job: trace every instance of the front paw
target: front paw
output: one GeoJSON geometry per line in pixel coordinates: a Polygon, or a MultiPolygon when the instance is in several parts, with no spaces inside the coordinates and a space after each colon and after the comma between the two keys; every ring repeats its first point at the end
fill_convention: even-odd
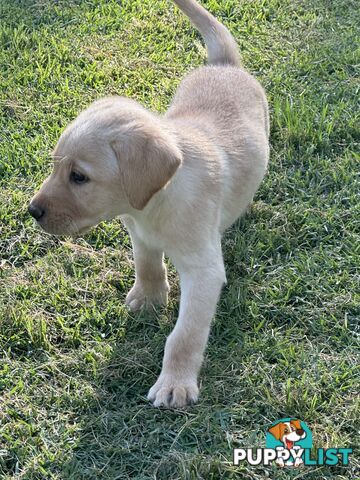
{"type": "Polygon", "coordinates": [[[197,386],[196,380],[169,374],[161,374],[157,381],[150,390],[147,399],[152,402],[155,407],[176,408],[182,408],[197,402],[199,394],[199,390],[197,386]]]}
{"type": "Polygon", "coordinates": [[[160,284],[156,283],[150,284],[143,284],[142,282],[136,281],[134,285],[127,295],[125,303],[131,311],[138,311],[143,307],[147,307],[151,305],[166,305],[168,300],[168,295],[169,287],[167,281],[160,284]]]}

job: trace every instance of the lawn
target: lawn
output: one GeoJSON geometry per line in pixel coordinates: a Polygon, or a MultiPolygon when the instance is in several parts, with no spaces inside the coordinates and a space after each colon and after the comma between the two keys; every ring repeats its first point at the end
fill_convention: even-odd
{"type": "Polygon", "coordinates": [[[356,172],[359,168],[356,64],[359,65],[359,9],[356,0],[203,0],[204,4],[232,30],[240,45],[244,64],[264,84],[271,107],[271,160],[268,173],[248,214],[225,234],[223,244],[228,281],[221,296],[200,379],[202,387],[199,404],[182,412],[152,408],[145,396],[158,375],[165,340],[177,317],[179,293],[177,274],[170,265],[171,296],[167,308],[132,315],[123,304],[134,277],[131,246],[127,233],[118,220],[101,224],[84,238],[56,238],[37,230],[26,210],[28,201],[51,169],[50,154],[63,127],[94,99],[114,93],[133,97],[151,109],[165,111],[183,75],[204,61],[205,52],[198,34],[171,2],[163,0],[37,0],[0,0],[0,257],[0,479],[14,479],[165,479],[355,479],[360,459],[354,454],[348,467],[307,467],[297,470],[232,465],[233,447],[265,447],[265,431],[271,422],[290,415],[302,419],[311,428],[315,447],[355,447],[358,442],[360,377],[359,362],[359,208],[356,172]]]}

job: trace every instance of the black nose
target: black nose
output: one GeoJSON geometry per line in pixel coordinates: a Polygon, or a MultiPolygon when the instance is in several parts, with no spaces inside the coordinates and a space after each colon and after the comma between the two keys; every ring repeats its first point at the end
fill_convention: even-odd
{"type": "Polygon", "coordinates": [[[28,210],[31,216],[35,218],[35,220],[39,220],[44,216],[45,212],[42,208],[37,205],[31,203],[28,207],[28,210]]]}
{"type": "Polygon", "coordinates": [[[301,429],[297,429],[296,432],[299,436],[301,436],[305,433],[303,429],[299,428],[301,429]]]}

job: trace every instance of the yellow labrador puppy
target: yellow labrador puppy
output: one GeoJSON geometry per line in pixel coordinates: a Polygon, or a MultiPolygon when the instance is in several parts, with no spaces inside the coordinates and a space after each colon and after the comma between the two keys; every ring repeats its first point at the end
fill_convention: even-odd
{"type": "Polygon", "coordinates": [[[173,0],[203,35],[207,48],[209,65],[196,69],[183,80],[168,111],[161,116],[147,110],[134,101],[123,97],[112,97],[97,101],[79,115],[63,132],[54,151],[54,169],[30,203],[29,212],[45,231],[55,234],[81,234],[99,222],[120,215],[131,235],[135,257],[136,280],[125,301],[130,309],[136,310],[148,304],[166,303],[169,289],[164,261],[164,252],[170,257],[180,274],[181,294],[179,318],[166,343],[161,374],[147,396],[155,406],[182,407],[196,401],[199,393],[197,379],[221,288],[226,280],[221,247],[221,234],[244,212],[251,201],[266,171],[269,152],[268,140],[269,130],[267,101],[263,90],[257,81],[241,67],[237,46],[230,32],[194,0],[173,0]]]}

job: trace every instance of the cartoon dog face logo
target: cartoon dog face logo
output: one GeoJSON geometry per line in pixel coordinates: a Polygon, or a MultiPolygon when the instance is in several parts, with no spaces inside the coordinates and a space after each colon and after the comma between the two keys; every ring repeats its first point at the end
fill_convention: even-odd
{"type": "Polygon", "coordinates": [[[291,449],[298,440],[304,439],[306,435],[305,431],[301,427],[300,420],[293,419],[288,422],[283,422],[279,423],[272,427],[268,430],[276,439],[281,441],[286,449],[291,449]]]}
{"type": "MultiPolygon", "coordinates": [[[[270,433],[274,436],[276,440],[280,441],[283,445],[283,447],[276,447],[290,450],[294,448],[300,448],[295,446],[297,442],[305,438],[306,437],[306,433],[301,426],[300,420],[294,419],[290,419],[289,421],[281,422],[270,428],[268,431],[270,433]]],[[[301,458],[297,458],[294,463],[291,461],[286,463],[288,465],[293,465],[296,467],[303,463],[301,458]]],[[[282,467],[284,466],[284,461],[280,459],[275,463],[282,467]]]]}

